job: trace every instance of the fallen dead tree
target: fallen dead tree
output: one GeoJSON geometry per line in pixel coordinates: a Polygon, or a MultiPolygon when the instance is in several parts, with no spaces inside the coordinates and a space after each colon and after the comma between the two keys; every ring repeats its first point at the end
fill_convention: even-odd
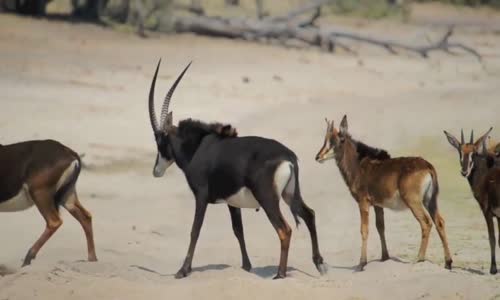
{"type": "Polygon", "coordinates": [[[322,1],[314,1],[291,11],[283,16],[251,19],[247,18],[225,18],[217,16],[206,16],[203,10],[198,10],[193,15],[177,17],[174,23],[174,30],[179,33],[189,32],[202,35],[235,39],[242,39],[250,41],[277,41],[285,45],[291,41],[298,41],[310,46],[320,48],[333,53],[337,47],[349,52],[355,53],[352,47],[348,46],[347,41],[355,41],[383,48],[392,54],[396,54],[401,50],[415,53],[427,59],[430,52],[441,51],[455,55],[457,50],[471,54],[481,62],[483,57],[472,47],[456,42],[449,42],[453,32],[453,28],[449,29],[440,39],[427,45],[412,45],[397,41],[385,40],[349,32],[322,28],[315,23],[321,15],[321,6],[333,2],[329,0],[322,1]],[[304,14],[313,12],[311,16],[304,18],[304,14]]]}

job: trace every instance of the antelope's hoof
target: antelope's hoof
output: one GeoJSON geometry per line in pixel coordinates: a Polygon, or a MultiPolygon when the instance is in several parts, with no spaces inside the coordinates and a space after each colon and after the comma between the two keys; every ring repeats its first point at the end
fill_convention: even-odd
{"type": "Polygon", "coordinates": [[[30,265],[32,260],[35,259],[36,256],[31,253],[31,248],[26,255],[24,260],[22,266],[23,267],[30,265]]]}
{"type": "Polygon", "coordinates": [[[244,264],[242,265],[242,269],[243,269],[248,272],[252,269],[252,266],[249,262],[248,264],[244,264]]]}
{"type": "Polygon", "coordinates": [[[184,278],[186,277],[190,274],[190,270],[186,270],[183,268],[182,268],[176,273],[175,278],[178,279],[184,278]]]}
{"type": "Polygon", "coordinates": [[[273,279],[273,280],[282,279],[286,278],[286,275],[285,275],[278,273],[273,279]]]}
{"type": "Polygon", "coordinates": [[[360,272],[364,271],[364,267],[366,266],[366,263],[361,263],[355,267],[355,272],[360,272]]]}
{"type": "Polygon", "coordinates": [[[492,265],[490,268],[490,274],[495,275],[493,274],[497,274],[497,269],[495,265],[492,265]]]}
{"type": "Polygon", "coordinates": [[[31,261],[27,261],[26,258],[23,262],[22,266],[20,267],[25,267],[31,264],[31,261]]]}
{"type": "Polygon", "coordinates": [[[328,266],[326,264],[322,263],[317,265],[316,266],[316,267],[319,272],[321,276],[326,275],[328,272],[328,266]]]}
{"type": "Polygon", "coordinates": [[[445,262],[445,268],[449,270],[453,269],[452,268],[452,260],[449,260],[445,262]]]}
{"type": "Polygon", "coordinates": [[[381,258],[382,263],[383,262],[389,260],[390,258],[388,254],[383,254],[381,258]]]}
{"type": "Polygon", "coordinates": [[[89,257],[88,260],[90,262],[97,262],[98,260],[96,256],[91,256],[93,257],[89,257]]]}

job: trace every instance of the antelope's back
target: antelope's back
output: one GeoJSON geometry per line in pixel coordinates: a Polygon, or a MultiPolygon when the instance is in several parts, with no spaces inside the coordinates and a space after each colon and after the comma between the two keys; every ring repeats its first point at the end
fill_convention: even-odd
{"type": "Polygon", "coordinates": [[[52,140],[36,140],[32,141],[28,141],[11,144],[0,147],[0,202],[9,199],[17,194],[30,175],[35,173],[43,169],[59,164],[69,164],[73,161],[79,159],[77,154],[67,147],[56,141],[52,140]]]}
{"type": "Polygon", "coordinates": [[[226,151],[234,154],[249,155],[252,160],[256,162],[264,162],[270,160],[288,160],[294,163],[297,161],[297,156],[293,151],[281,143],[273,139],[256,136],[243,136],[245,137],[240,137],[222,140],[220,146],[226,151]]]}

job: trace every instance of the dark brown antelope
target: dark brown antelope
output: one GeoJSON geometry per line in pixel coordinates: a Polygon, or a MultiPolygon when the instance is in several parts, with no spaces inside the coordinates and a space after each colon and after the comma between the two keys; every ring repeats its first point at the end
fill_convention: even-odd
{"type": "MultiPolygon", "coordinates": [[[[496,274],[497,272],[495,253],[496,244],[495,239],[494,223],[493,219],[496,217],[500,232],[500,168],[495,165],[495,156],[487,151],[486,139],[493,128],[491,128],[475,142],[472,131],[469,142],[465,144],[463,130],[461,132],[461,139],[460,143],[453,135],[445,131],[444,132],[450,144],[458,151],[461,168],[461,173],[468,181],[473,194],[481,209],[487,225],[491,254],[490,274],[496,274]]],[[[499,237],[499,247],[500,245],[500,235],[499,237]]]]}
{"type": "Polygon", "coordinates": [[[29,250],[24,259],[23,266],[29,265],[43,246],[62,224],[58,209],[61,204],[79,221],[86,235],[88,250],[88,261],[97,261],[95,251],[91,219],[91,215],[81,204],[78,199],[75,186],[80,173],[81,163],[79,155],[58,142],[51,140],[29,141],[8,145],[0,146],[0,212],[14,212],[24,210],[36,205],[46,222],[46,229],[29,250]]]}
{"type": "Polygon", "coordinates": [[[319,251],[315,222],[315,212],[304,203],[300,192],[298,163],[296,155],[289,149],[277,141],[256,136],[237,137],[236,130],[230,125],[215,123],[208,124],[190,119],[180,121],[177,126],[173,124],[172,113],[169,109],[170,99],[176,87],[189,66],[184,69],[168,92],[164,101],[159,125],[154,110],[154,89],[159,67],[159,62],[151,84],[149,99],[149,114],[158,152],[153,172],[154,177],[162,177],[167,168],[174,163],[182,170],[195,199],[195,212],[188,251],[182,266],[175,277],[182,278],[190,274],[193,256],[208,204],[228,204],[234,233],[239,242],[242,258],[242,268],[248,271],[252,268],[245,245],[241,212],[241,208],[257,208],[262,207],[268,218],[276,230],[281,243],[281,254],[278,272],[275,278],[285,278],[292,230],[281,213],[279,203],[282,199],[289,205],[296,222],[300,216],[305,222],[311,237],[313,262],[320,273],[324,273],[326,269],[319,251]]]}
{"type": "Polygon", "coordinates": [[[327,128],[323,146],[316,156],[316,160],[322,163],[330,159],[334,158],[342,176],[352,195],[358,204],[361,218],[361,232],[362,240],[361,257],[357,270],[362,271],[367,262],[367,247],[369,212],[369,207],[374,206],[377,230],[381,239],[382,255],[381,260],[383,261],[389,258],[385,237],[384,208],[400,211],[409,208],[421,226],[422,234],[420,249],[418,255],[418,261],[424,261],[430,233],[433,221],[436,226],[443,245],[445,258],[445,268],[451,269],[452,261],[445,232],[444,221],[438,210],[437,199],[439,190],[436,171],[430,163],[419,157],[410,157],[390,158],[389,154],[384,150],[373,148],[353,139],[348,132],[347,119],[345,115],[341,122],[339,130],[334,127],[334,123],[327,120],[327,128]]]}

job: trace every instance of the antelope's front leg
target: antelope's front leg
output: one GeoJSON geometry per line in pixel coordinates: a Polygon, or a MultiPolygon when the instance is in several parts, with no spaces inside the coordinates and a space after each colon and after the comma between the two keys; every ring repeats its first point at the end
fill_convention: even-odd
{"type": "Polygon", "coordinates": [[[196,207],[194,219],[191,234],[191,238],[187,254],[183,264],[179,271],[176,273],[175,278],[179,279],[185,277],[191,273],[192,260],[193,258],[196,245],[199,235],[204,219],[207,206],[207,202],[205,198],[197,197],[196,202],[196,207]]]}
{"type": "Polygon", "coordinates": [[[367,240],[368,236],[369,214],[369,208],[370,206],[368,202],[369,201],[363,200],[365,199],[359,201],[359,206],[361,221],[361,227],[360,229],[362,240],[361,255],[359,264],[356,268],[356,271],[363,271],[364,267],[367,263],[367,240]]]}

